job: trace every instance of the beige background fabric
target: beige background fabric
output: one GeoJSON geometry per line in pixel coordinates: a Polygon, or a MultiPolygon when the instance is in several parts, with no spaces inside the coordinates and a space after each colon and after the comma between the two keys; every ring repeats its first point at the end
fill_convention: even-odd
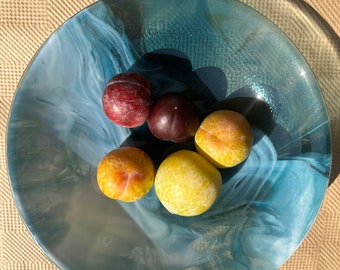
{"type": "MultiPolygon", "coordinates": [[[[75,1],[57,0],[0,0],[0,270],[54,270],[58,269],[42,252],[29,233],[19,215],[13,201],[6,169],[6,155],[5,148],[7,117],[15,90],[22,74],[37,50],[51,33],[66,20],[77,12],[94,2],[94,0],[79,0],[75,1]]],[[[340,97],[340,84],[332,85],[323,89],[327,105],[331,115],[333,136],[334,156],[331,179],[332,183],[328,189],[322,208],[316,221],[304,242],[282,268],[282,270],[301,270],[305,269],[314,270],[335,270],[340,269],[340,179],[339,170],[340,164],[339,160],[340,150],[338,146],[340,134],[339,119],[340,97]]],[[[332,27],[336,34],[333,38],[338,42],[340,31],[340,0],[306,0],[328,23],[332,27]]],[[[267,0],[268,8],[262,3],[266,0],[243,0],[248,4],[254,7],[259,7],[261,3],[263,13],[274,12],[270,9],[275,8],[275,0],[267,0]]],[[[340,67],[330,66],[332,74],[340,78],[340,67]]]]}

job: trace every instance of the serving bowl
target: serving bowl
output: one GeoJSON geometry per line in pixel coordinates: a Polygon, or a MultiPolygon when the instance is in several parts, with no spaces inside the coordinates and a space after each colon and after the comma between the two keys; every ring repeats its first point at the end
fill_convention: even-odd
{"type": "MultiPolygon", "coordinates": [[[[7,141],[8,166],[14,198],[21,214],[34,238],[50,258],[63,269],[275,269],[288,259],[307,234],[320,208],[328,182],[331,156],[329,122],[322,95],[314,75],[304,58],[286,36],[273,24],[254,10],[238,1],[146,1],[100,1],[90,6],[70,19],[55,32],[39,50],[27,69],[18,87],[9,118],[7,141]],[[124,203],[107,199],[100,192],[96,183],[96,166],[105,154],[130,139],[141,144],[143,140],[144,129],[126,129],[112,124],[104,115],[101,106],[101,95],[107,81],[115,74],[133,70],[152,78],[156,95],[168,91],[185,91],[183,84],[190,84],[190,94],[196,94],[195,101],[203,110],[218,103],[245,114],[252,123],[255,135],[253,148],[249,157],[242,165],[230,170],[223,170],[223,188],[220,197],[209,211],[197,217],[185,218],[169,214],[158,201],[153,190],[143,199],[134,203],[124,203]]],[[[163,151],[148,143],[149,148],[158,154],[163,151]]]]}

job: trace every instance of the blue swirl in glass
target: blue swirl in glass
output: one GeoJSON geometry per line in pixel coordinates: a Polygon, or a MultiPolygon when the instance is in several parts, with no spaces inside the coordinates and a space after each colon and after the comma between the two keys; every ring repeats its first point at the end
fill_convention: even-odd
{"type": "MultiPolygon", "coordinates": [[[[115,1],[96,2],[68,20],[51,36],[37,53],[22,77],[13,102],[8,125],[7,142],[8,167],[14,198],[25,223],[36,241],[53,261],[62,269],[276,269],[286,261],[303,240],[314,222],[327,189],[331,158],[329,121],[322,95],[315,78],[307,63],[291,42],[274,24],[252,9],[236,0],[214,0],[170,1],[148,0],[115,1]],[[114,75],[129,70],[138,71],[152,78],[155,94],[181,88],[184,81],[197,85],[198,101],[209,105],[213,102],[239,110],[247,114],[254,128],[254,144],[250,156],[243,164],[232,169],[222,171],[223,179],[222,193],[209,211],[196,217],[182,217],[169,214],[158,201],[152,189],[145,198],[133,203],[125,203],[111,200],[102,195],[96,184],[96,166],[105,154],[123,144],[137,132],[141,137],[137,143],[143,143],[143,131],[119,127],[110,122],[102,112],[101,95],[107,81],[114,75]],[[150,62],[149,55],[156,56],[156,61],[150,62]],[[169,59],[163,63],[158,59],[169,59]]],[[[151,143],[147,146],[157,154],[161,148],[151,143]]]]}

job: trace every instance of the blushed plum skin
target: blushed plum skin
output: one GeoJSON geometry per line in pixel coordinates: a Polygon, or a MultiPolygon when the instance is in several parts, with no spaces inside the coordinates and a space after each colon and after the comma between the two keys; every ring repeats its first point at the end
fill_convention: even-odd
{"type": "Polygon", "coordinates": [[[208,115],[202,122],[195,135],[195,140],[196,150],[204,157],[217,167],[222,169],[236,166],[245,160],[249,155],[252,147],[253,139],[253,133],[251,125],[243,115],[234,111],[228,110],[218,110],[208,115]]]}
{"type": "Polygon", "coordinates": [[[151,87],[149,82],[143,76],[136,73],[122,73],[115,76],[107,83],[102,96],[102,101],[103,109],[107,117],[114,123],[121,126],[129,128],[140,126],[147,120],[151,109],[151,87]]]}
{"type": "Polygon", "coordinates": [[[151,112],[147,121],[148,126],[151,132],[156,138],[167,141],[178,142],[183,142],[193,137],[200,124],[200,116],[198,111],[194,104],[184,94],[174,93],[169,93],[162,96],[156,101],[151,110],[151,112]]]}
{"type": "Polygon", "coordinates": [[[97,181],[99,189],[109,198],[126,202],[132,202],[140,199],[148,193],[154,184],[155,169],[151,159],[145,152],[135,147],[121,147],[113,150],[103,157],[97,168],[97,181]]]}

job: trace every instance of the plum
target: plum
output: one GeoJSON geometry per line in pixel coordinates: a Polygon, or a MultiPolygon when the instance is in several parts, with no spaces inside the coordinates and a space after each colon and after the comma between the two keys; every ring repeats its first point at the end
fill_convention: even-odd
{"type": "Polygon", "coordinates": [[[178,142],[183,142],[193,137],[200,124],[200,115],[195,105],[184,94],[176,93],[167,93],[159,98],[153,105],[147,121],[148,126],[151,132],[156,138],[167,141],[178,142]]]}
{"type": "Polygon", "coordinates": [[[236,166],[245,160],[250,153],[253,141],[253,133],[251,125],[243,115],[234,111],[228,110],[218,110],[208,115],[202,122],[195,135],[195,144],[198,152],[218,168],[228,168],[236,166]]]}
{"type": "Polygon", "coordinates": [[[155,175],[155,191],[158,198],[163,205],[170,213],[182,216],[195,216],[201,214],[209,209],[213,204],[221,192],[222,184],[222,177],[218,169],[212,164],[196,152],[188,150],[179,150],[169,156],[162,162],[155,175]]]}
{"type": "Polygon", "coordinates": [[[129,128],[140,126],[146,121],[151,109],[151,86],[147,79],[137,73],[130,72],[119,74],[110,79],[105,88],[102,97],[102,101],[103,109],[107,117],[113,122],[118,125],[129,128]]]}
{"type": "Polygon", "coordinates": [[[148,193],[154,184],[155,170],[152,160],[145,152],[135,147],[121,147],[111,151],[105,156],[102,159],[98,165],[97,172],[97,181],[99,189],[109,198],[126,202],[132,202],[140,199],[148,193]]]}

